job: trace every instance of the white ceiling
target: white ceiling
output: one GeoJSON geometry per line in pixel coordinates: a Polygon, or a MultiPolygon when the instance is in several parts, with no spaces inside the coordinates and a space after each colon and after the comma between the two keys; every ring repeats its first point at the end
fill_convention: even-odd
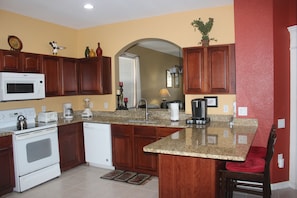
{"type": "Polygon", "coordinates": [[[23,15],[60,25],[76,29],[80,29],[119,22],[167,14],[203,8],[221,6],[233,4],[233,0],[0,0],[0,9],[23,15]],[[94,5],[94,10],[85,10],[82,6],[86,3],[90,3],[94,5]]]}
{"type": "MultiPolygon", "coordinates": [[[[234,0],[0,0],[0,9],[8,11],[33,18],[63,26],[78,29],[93,27],[101,25],[143,18],[163,15],[173,13],[210,7],[214,7],[228,5],[232,5],[234,0]],[[85,10],[83,7],[85,3],[90,3],[94,5],[94,10],[85,10]]],[[[142,42],[138,44],[141,46],[177,56],[181,55],[178,48],[172,44],[161,41],[152,41],[148,42],[142,42]]]]}

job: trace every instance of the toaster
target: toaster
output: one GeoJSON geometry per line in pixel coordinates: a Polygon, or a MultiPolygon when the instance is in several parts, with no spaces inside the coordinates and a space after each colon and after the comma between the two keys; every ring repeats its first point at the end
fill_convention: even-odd
{"type": "Polygon", "coordinates": [[[51,122],[55,122],[59,119],[58,118],[57,112],[50,111],[46,111],[44,112],[40,112],[38,115],[38,122],[45,122],[43,123],[51,122]]]}

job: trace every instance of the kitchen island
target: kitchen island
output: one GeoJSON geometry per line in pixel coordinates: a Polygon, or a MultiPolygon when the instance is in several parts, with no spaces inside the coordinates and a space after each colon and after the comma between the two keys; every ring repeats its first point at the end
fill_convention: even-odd
{"type": "Polygon", "coordinates": [[[241,125],[241,124],[230,127],[228,122],[212,122],[205,125],[188,127],[144,147],[143,150],[146,152],[158,153],[159,179],[159,198],[172,197],[219,197],[219,183],[218,170],[224,166],[225,160],[240,161],[244,161],[254,138],[257,128],[257,122],[251,120],[250,124],[241,125]]]}

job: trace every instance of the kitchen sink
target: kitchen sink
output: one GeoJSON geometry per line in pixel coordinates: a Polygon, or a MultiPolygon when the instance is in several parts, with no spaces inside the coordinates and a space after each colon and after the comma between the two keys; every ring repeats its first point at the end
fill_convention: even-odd
{"type": "Polygon", "coordinates": [[[158,122],[156,121],[150,120],[136,119],[131,119],[127,121],[130,123],[140,123],[153,124],[158,122]]]}

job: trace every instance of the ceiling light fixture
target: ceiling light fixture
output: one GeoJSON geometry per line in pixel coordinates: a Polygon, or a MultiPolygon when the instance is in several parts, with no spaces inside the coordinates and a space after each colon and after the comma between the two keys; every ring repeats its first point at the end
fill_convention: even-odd
{"type": "Polygon", "coordinates": [[[94,8],[94,6],[93,5],[88,3],[89,4],[85,4],[84,7],[85,9],[89,9],[89,10],[94,8]]]}

